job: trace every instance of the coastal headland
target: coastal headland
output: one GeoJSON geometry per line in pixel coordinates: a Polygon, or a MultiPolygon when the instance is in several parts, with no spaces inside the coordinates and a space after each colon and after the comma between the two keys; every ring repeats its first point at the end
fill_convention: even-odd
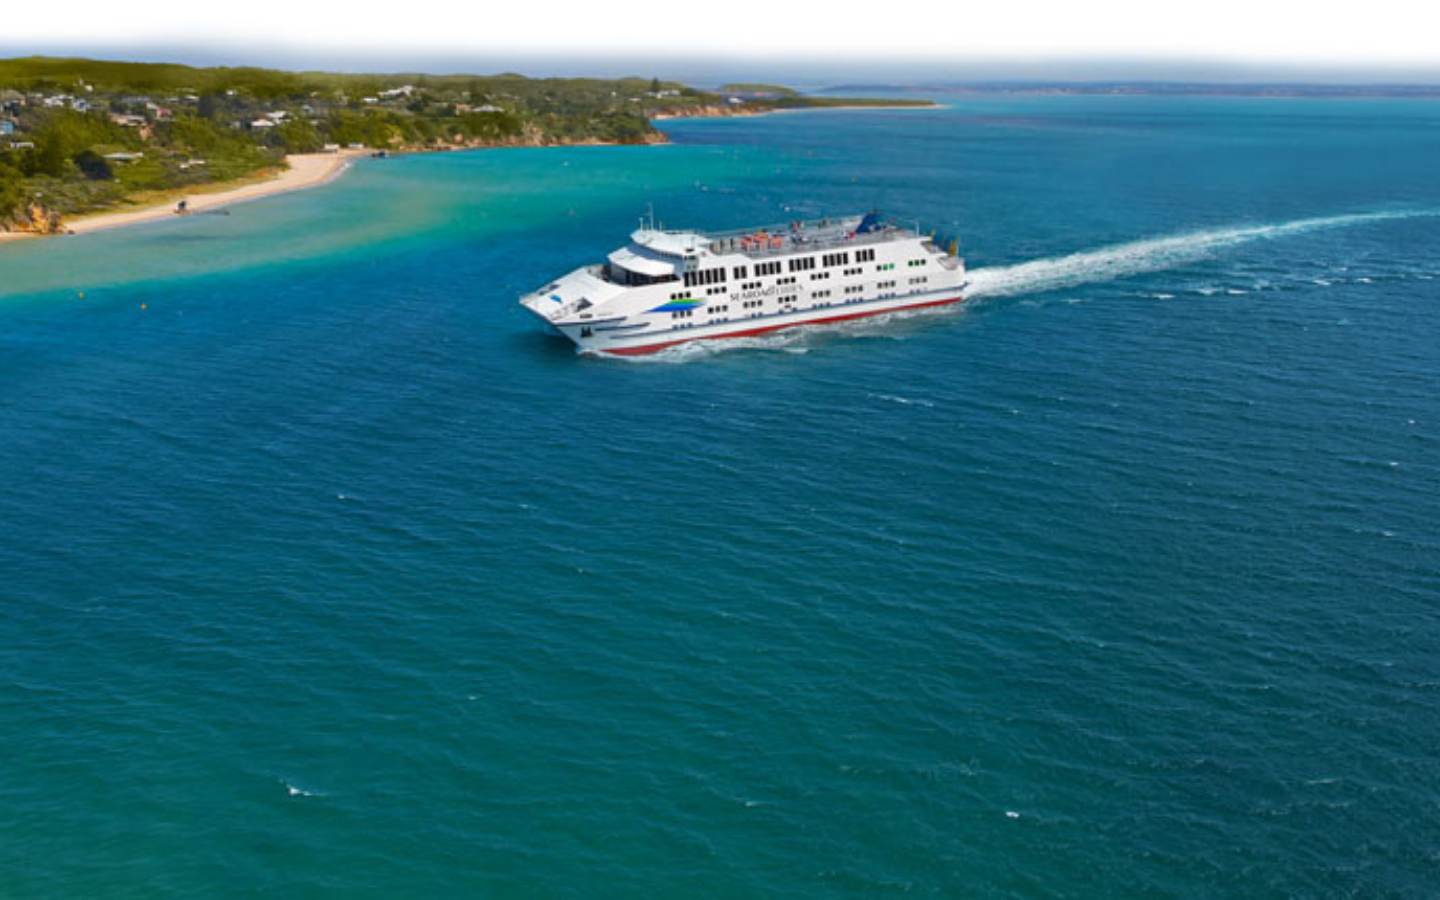
{"type": "Polygon", "coordinates": [[[368,75],[32,57],[0,61],[0,237],[82,233],[175,215],[182,200],[188,214],[322,183],[340,173],[352,156],[488,148],[665,143],[655,121],[669,118],[748,115],[813,108],[924,107],[931,102],[806,96],[780,85],[744,84],[704,90],[655,78],[610,79],[408,74],[368,75]]]}

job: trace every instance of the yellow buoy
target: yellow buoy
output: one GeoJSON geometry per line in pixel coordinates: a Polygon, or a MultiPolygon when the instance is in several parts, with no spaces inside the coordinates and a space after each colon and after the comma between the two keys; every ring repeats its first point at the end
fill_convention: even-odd
{"type": "Polygon", "coordinates": [[[147,309],[147,304],[142,303],[141,305],[141,309],[143,310],[147,309]]]}
{"type": "Polygon", "coordinates": [[[82,290],[81,292],[77,292],[78,298],[80,299],[84,299],[85,294],[82,290]]]}

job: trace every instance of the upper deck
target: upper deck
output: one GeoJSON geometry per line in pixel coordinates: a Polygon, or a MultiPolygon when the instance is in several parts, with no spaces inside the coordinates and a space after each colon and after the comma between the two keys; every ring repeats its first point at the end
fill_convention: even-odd
{"type": "Polygon", "coordinates": [[[919,229],[881,219],[877,213],[836,219],[797,220],[787,223],[717,232],[667,231],[652,228],[637,230],[632,236],[633,243],[659,254],[696,260],[705,251],[713,255],[737,254],[756,259],[782,255],[870,245],[922,237],[919,229]]]}

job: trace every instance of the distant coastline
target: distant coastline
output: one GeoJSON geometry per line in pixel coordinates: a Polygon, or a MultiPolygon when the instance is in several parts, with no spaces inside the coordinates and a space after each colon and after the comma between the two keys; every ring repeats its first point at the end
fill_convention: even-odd
{"type": "Polygon", "coordinates": [[[907,93],[916,94],[1082,96],[1165,96],[1357,99],[1440,99],[1440,85],[1416,84],[1366,84],[1232,83],[1146,81],[1040,81],[996,80],[998,81],[936,82],[914,85],[874,84],[844,84],[823,89],[818,93],[907,93]]]}
{"type": "Polygon", "coordinates": [[[723,107],[700,107],[693,110],[679,111],[654,115],[651,121],[661,121],[692,118],[722,118],[745,117],[819,111],[922,110],[935,110],[947,108],[943,105],[933,102],[909,103],[886,102],[874,104],[861,104],[851,103],[809,106],[790,106],[759,109],[727,109],[723,107]]]}

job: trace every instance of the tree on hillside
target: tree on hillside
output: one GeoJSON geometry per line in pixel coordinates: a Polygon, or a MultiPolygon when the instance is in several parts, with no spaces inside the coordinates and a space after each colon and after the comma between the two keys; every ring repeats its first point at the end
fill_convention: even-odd
{"type": "Polygon", "coordinates": [[[324,142],[316,128],[307,120],[289,119],[275,129],[275,135],[287,153],[308,153],[320,150],[324,142]]]}
{"type": "Polygon", "coordinates": [[[25,192],[22,173],[4,162],[0,162],[0,227],[12,220],[18,211],[25,197],[25,192]]]}
{"type": "Polygon", "coordinates": [[[111,180],[114,176],[109,161],[94,150],[87,148],[74,156],[73,160],[82,173],[91,180],[111,180]]]}
{"type": "Polygon", "coordinates": [[[68,157],[65,135],[57,129],[47,129],[38,135],[30,159],[30,174],[46,175],[59,178],[64,175],[66,161],[68,157]]]}

